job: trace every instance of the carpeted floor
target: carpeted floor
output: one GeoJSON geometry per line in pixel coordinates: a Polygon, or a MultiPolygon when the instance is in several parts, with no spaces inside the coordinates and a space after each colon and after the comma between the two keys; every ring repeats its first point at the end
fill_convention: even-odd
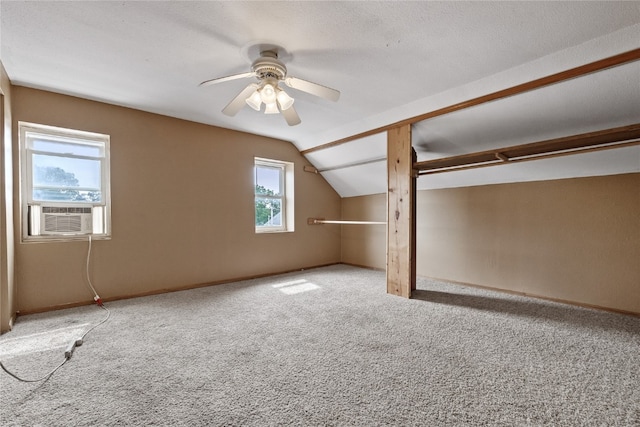
{"type": "MultiPolygon", "coordinates": [[[[640,318],[613,314],[427,280],[419,278],[416,299],[408,300],[385,294],[385,273],[339,265],[273,277],[109,303],[112,318],[89,334],[70,360],[45,382],[22,384],[0,371],[0,426],[156,425],[163,426],[381,426],[640,426],[640,318]]],[[[13,331],[0,337],[0,361],[23,377],[39,377],[62,361],[67,343],[104,318],[105,312],[94,306],[20,317],[13,331]]]]}

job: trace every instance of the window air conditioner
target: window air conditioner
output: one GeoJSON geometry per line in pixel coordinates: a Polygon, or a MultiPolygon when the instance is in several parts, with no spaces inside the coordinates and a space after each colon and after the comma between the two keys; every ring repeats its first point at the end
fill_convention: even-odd
{"type": "Polygon", "coordinates": [[[92,207],[70,207],[48,206],[42,206],[40,228],[42,235],[88,234],[92,233],[93,226],[92,207]]]}

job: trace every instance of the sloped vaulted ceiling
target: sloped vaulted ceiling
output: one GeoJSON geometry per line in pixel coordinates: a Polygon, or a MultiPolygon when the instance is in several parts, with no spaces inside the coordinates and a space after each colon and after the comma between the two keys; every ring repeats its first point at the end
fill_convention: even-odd
{"type": "MultiPolygon", "coordinates": [[[[292,141],[301,151],[511,86],[640,47],[640,2],[127,2],[4,2],[0,2],[0,57],[13,83],[92,99],[166,115],[292,141]],[[273,43],[287,50],[283,56],[290,74],[341,90],[341,97],[337,104],[299,92],[292,93],[302,124],[290,128],[279,115],[265,115],[245,107],[236,117],[225,116],[220,111],[248,82],[240,80],[207,87],[197,87],[202,80],[248,71],[256,44],[273,43]]],[[[640,65],[635,62],[539,90],[417,123],[413,129],[413,143],[421,160],[541,140],[640,122],[640,65]]],[[[640,171],[640,150],[638,146],[495,168],[449,173],[419,179],[419,188],[435,188],[640,171]]],[[[343,197],[386,192],[385,134],[378,134],[329,149],[310,152],[307,157],[343,197]]]]}

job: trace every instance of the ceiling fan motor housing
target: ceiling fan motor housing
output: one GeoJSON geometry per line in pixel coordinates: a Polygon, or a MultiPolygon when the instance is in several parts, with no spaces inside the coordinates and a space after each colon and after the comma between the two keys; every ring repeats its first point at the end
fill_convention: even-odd
{"type": "Polygon", "coordinates": [[[287,72],[286,65],[277,59],[277,53],[272,51],[265,51],[261,53],[261,57],[255,60],[252,65],[252,69],[260,79],[273,78],[280,80],[285,79],[287,72]]]}

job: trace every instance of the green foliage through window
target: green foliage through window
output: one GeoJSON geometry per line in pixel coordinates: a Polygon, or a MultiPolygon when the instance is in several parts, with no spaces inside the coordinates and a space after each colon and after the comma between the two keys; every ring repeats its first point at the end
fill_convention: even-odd
{"type": "Polygon", "coordinates": [[[34,171],[34,181],[40,184],[33,186],[33,199],[43,201],[60,201],[97,202],[101,202],[101,193],[97,191],[80,190],[73,187],[79,187],[79,182],[74,173],[67,172],[63,169],[58,167],[45,166],[35,166],[34,171]]]}
{"type": "Polygon", "coordinates": [[[281,226],[281,202],[279,198],[260,197],[261,195],[266,196],[275,196],[275,192],[257,184],[255,190],[256,197],[255,201],[256,221],[256,226],[281,226]]]}

